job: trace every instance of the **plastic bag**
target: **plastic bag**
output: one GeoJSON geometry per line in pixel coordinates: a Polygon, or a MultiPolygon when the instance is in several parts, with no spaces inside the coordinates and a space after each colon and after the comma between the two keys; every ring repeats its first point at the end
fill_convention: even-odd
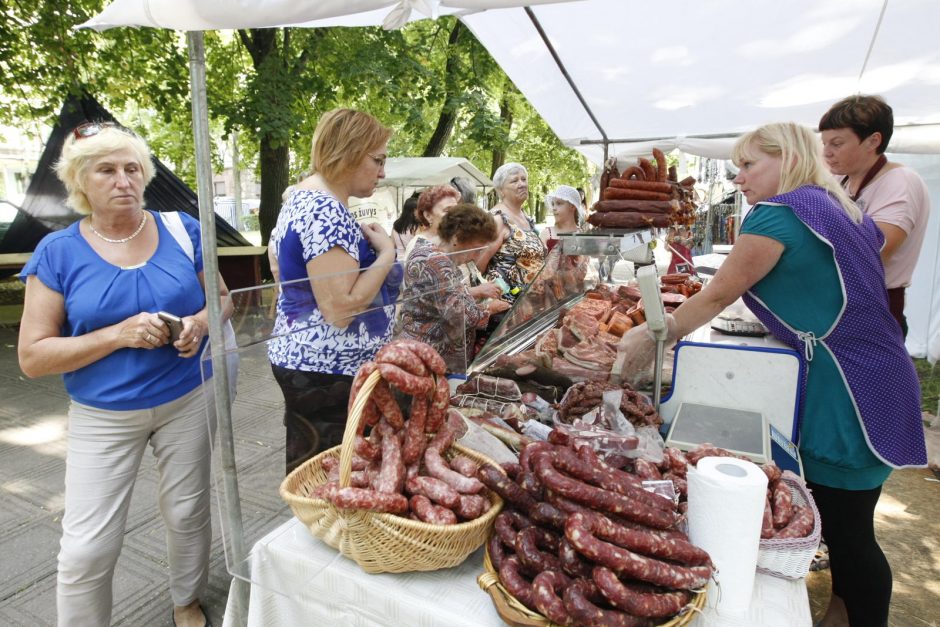
{"type": "Polygon", "coordinates": [[[485,430],[461,413],[456,411],[466,426],[467,432],[457,442],[461,445],[476,451],[499,463],[518,463],[518,455],[507,446],[499,439],[485,430]]]}
{"type": "Polygon", "coordinates": [[[528,408],[531,408],[537,415],[538,420],[545,425],[549,425],[553,424],[555,416],[557,412],[548,401],[532,392],[527,392],[522,395],[522,400],[528,408]]]}

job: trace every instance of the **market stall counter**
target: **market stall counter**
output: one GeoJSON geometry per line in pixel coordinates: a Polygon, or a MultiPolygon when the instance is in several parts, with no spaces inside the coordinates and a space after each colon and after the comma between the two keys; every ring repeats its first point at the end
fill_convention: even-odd
{"type": "MultiPolygon", "coordinates": [[[[280,397],[273,382],[244,376],[248,364],[266,370],[269,343],[279,337],[271,310],[264,308],[274,294],[238,298],[243,307],[234,324],[240,335],[237,353],[242,357],[233,417],[237,420],[247,418],[251,426],[246,430],[235,429],[236,451],[235,469],[223,468],[216,474],[225,478],[236,469],[243,481],[260,485],[271,500],[248,499],[221,513],[228,571],[233,575],[233,592],[242,581],[251,585],[247,613],[238,612],[238,594],[231,594],[226,624],[279,625],[304,624],[321,617],[328,624],[454,624],[497,625],[502,621],[488,596],[479,587],[477,578],[485,570],[480,549],[455,566],[422,573],[406,572],[368,574],[357,558],[349,559],[344,548],[331,549],[329,539],[316,539],[308,527],[312,522],[294,519],[275,495],[291,480],[284,481],[280,397]],[[260,417],[268,426],[258,424],[260,417]]],[[[680,624],[723,624],[798,625],[810,623],[804,582],[761,575],[756,577],[751,608],[737,616],[719,612],[708,602],[700,614],[687,614],[680,624]]],[[[558,280],[571,291],[569,305],[593,312],[597,295],[614,295],[607,282],[614,262],[622,258],[619,243],[604,239],[597,264],[589,258],[570,265],[571,274],[558,280]],[[572,282],[571,277],[590,278],[588,287],[597,292],[590,298],[583,284],[572,282]]],[[[544,303],[556,297],[555,287],[546,282],[540,295],[544,303]]],[[[399,308],[416,295],[405,292],[396,304],[399,308]]],[[[560,308],[554,314],[556,321],[567,297],[563,291],[560,308]]],[[[583,354],[579,368],[587,371],[589,364],[583,354]]],[[[306,487],[300,492],[316,492],[319,484],[306,487]]],[[[295,287],[308,290],[309,282],[302,281],[295,287]]],[[[291,331],[305,338],[303,327],[291,331]]],[[[321,499],[333,499],[328,490],[321,499]]],[[[591,240],[577,241],[579,248],[591,240]]]]}
{"type": "MultiPolygon", "coordinates": [[[[483,571],[482,550],[476,552],[459,566],[436,572],[368,575],[352,562],[312,536],[297,519],[291,519],[269,533],[255,544],[251,554],[252,568],[256,582],[252,586],[247,621],[248,627],[289,627],[297,625],[387,626],[418,625],[425,627],[441,626],[497,627],[503,624],[488,596],[478,587],[477,578],[483,571]],[[298,582],[305,582],[299,591],[298,582]]],[[[798,627],[812,624],[805,582],[757,574],[750,611],[739,615],[719,615],[717,611],[707,607],[690,624],[696,627],[798,627]]],[[[239,624],[231,600],[226,609],[224,626],[235,627],[239,624]]]]}

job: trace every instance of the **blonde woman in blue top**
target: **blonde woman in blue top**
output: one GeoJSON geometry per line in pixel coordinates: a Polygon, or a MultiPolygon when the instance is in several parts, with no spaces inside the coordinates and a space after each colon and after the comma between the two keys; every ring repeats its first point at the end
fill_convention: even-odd
{"type": "MultiPolygon", "coordinates": [[[[177,625],[209,624],[199,601],[207,580],[211,537],[209,488],[213,407],[210,385],[203,385],[197,357],[205,341],[208,325],[198,222],[185,215],[181,218],[195,250],[193,260],[155,214],[144,209],[143,191],[155,174],[148,146],[142,139],[117,125],[92,123],[77,127],[65,142],[56,172],[68,191],[68,204],[87,217],[43,238],[23,271],[26,293],[18,350],[21,369],[29,377],[61,373],[70,398],[63,532],[58,560],[57,595],[58,622],[62,625],[108,625],[111,619],[113,571],[121,549],[131,494],[145,448],[149,444],[157,461],[159,506],[166,525],[173,618],[177,625]],[[164,310],[182,318],[182,333],[171,345],[168,327],[156,314],[164,310]]],[[[231,306],[225,298],[224,316],[230,315],[231,306]]]]}

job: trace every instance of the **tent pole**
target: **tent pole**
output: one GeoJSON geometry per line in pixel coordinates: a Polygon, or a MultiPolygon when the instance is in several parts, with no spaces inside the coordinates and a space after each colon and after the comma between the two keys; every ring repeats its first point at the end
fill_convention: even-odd
{"type": "MultiPolygon", "coordinates": [[[[198,196],[210,341],[212,347],[224,347],[221,311],[215,218],[212,202],[210,140],[208,125],[204,39],[201,31],[187,31],[192,108],[192,116],[196,155],[198,196]]],[[[223,480],[223,495],[227,520],[221,521],[229,531],[232,567],[241,577],[234,578],[231,593],[235,602],[235,616],[244,624],[247,619],[248,586],[244,580],[245,550],[237,479],[228,377],[224,350],[212,351],[213,383],[219,439],[219,455],[223,480]]]]}

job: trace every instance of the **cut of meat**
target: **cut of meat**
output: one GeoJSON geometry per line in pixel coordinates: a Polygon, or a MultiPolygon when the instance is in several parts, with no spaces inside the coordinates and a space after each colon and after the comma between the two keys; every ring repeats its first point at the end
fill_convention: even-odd
{"type": "Polygon", "coordinates": [[[586,368],[575,364],[565,359],[560,358],[553,361],[553,370],[558,373],[567,376],[573,380],[578,381],[597,381],[604,382],[608,380],[610,374],[609,370],[602,371],[591,368],[586,368]]]}
{"type": "Polygon", "coordinates": [[[586,298],[574,305],[569,313],[569,317],[576,312],[583,312],[588,314],[597,320],[602,320],[608,316],[612,304],[608,300],[603,300],[590,298],[586,298]]]}
{"type": "Polygon", "coordinates": [[[634,303],[640,300],[642,297],[641,291],[637,287],[629,286],[619,286],[618,289],[618,293],[622,299],[628,299],[634,303]]]}
{"type": "Polygon", "coordinates": [[[566,351],[565,358],[572,363],[587,368],[592,368],[609,372],[616,358],[616,351],[606,344],[595,337],[584,340],[577,345],[571,348],[566,351]]]}
{"type": "Polygon", "coordinates": [[[611,348],[616,352],[618,346],[621,338],[608,332],[601,332],[595,337],[601,342],[605,344],[611,348]]]}
{"type": "MultiPolygon", "coordinates": [[[[582,310],[578,311],[573,310],[566,315],[563,326],[571,330],[571,332],[581,340],[596,336],[599,330],[599,323],[598,319],[589,313],[582,310]]],[[[608,312],[610,304],[605,301],[592,301],[606,304],[608,312]]],[[[564,348],[564,342],[562,344],[564,348]]]]}
{"type": "Polygon", "coordinates": [[[664,305],[678,306],[688,299],[683,295],[678,293],[663,292],[661,295],[664,305]]]}
{"type": "Polygon", "coordinates": [[[535,347],[535,352],[538,354],[546,354],[554,356],[554,355],[558,354],[559,344],[559,338],[560,330],[552,328],[542,334],[537,341],[535,347]]]}
{"type": "Polygon", "coordinates": [[[564,326],[557,330],[558,331],[559,339],[558,346],[562,354],[568,349],[577,345],[580,341],[577,336],[573,333],[569,327],[564,326]]]}

